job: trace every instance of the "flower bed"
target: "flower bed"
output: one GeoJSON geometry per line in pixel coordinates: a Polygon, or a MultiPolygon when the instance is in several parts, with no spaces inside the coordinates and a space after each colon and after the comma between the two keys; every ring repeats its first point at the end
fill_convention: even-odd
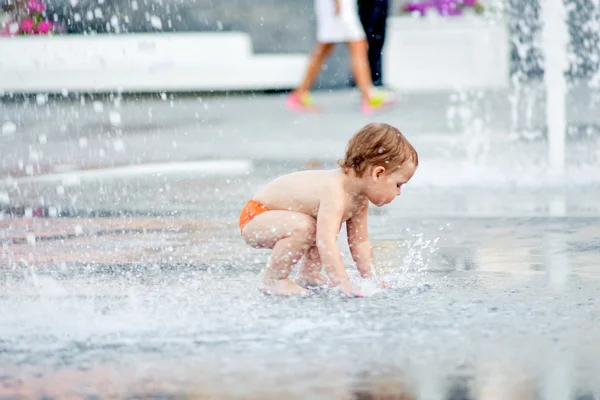
{"type": "Polygon", "coordinates": [[[438,14],[442,16],[451,16],[462,15],[465,9],[471,8],[477,13],[483,13],[484,8],[478,0],[423,0],[419,1],[411,1],[404,4],[401,8],[401,12],[407,14],[414,14],[424,16],[431,11],[437,11],[438,14]]]}
{"type": "Polygon", "coordinates": [[[45,16],[46,6],[41,0],[29,0],[21,10],[17,9],[14,13],[15,16],[5,21],[0,27],[0,36],[11,36],[40,35],[47,35],[53,33],[53,23],[45,16]]]}

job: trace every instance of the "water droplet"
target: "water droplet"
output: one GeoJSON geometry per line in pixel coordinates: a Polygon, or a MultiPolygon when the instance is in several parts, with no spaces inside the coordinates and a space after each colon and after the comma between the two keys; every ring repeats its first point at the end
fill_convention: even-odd
{"type": "Polygon", "coordinates": [[[109,118],[110,122],[113,126],[117,126],[121,125],[121,116],[119,112],[115,111],[111,111],[109,114],[109,118]]]}
{"type": "Polygon", "coordinates": [[[9,193],[4,192],[0,192],[0,203],[7,204],[10,202],[10,198],[8,194],[9,193]]]}
{"type": "Polygon", "coordinates": [[[38,105],[42,105],[46,104],[47,100],[47,98],[45,94],[37,94],[36,97],[36,102],[38,105]]]}
{"type": "Polygon", "coordinates": [[[118,27],[119,21],[118,17],[116,15],[112,15],[114,16],[111,16],[110,23],[114,28],[118,27]]]}
{"type": "Polygon", "coordinates": [[[124,142],[120,139],[117,139],[113,141],[113,146],[115,151],[120,152],[124,152],[125,150],[125,146],[124,142]]]}
{"type": "Polygon", "coordinates": [[[88,139],[84,137],[83,137],[79,139],[79,146],[82,148],[86,148],[88,145],[88,139]]]}
{"type": "Polygon", "coordinates": [[[11,135],[13,135],[16,131],[16,125],[14,122],[10,121],[7,121],[3,123],[2,128],[2,134],[6,136],[11,135]]]}
{"type": "Polygon", "coordinates": [[[94,15],[96,18],[101,19],[103,18],[103,14],[101,9],[97,7],[94,11],[94,15]]]}
{"type": "Polygon", "coordinates": [[[98,101],[94,101],[93,106],[94,111],[98,113],[102,112],[104,109],[102,102],[98,101]]]}
{"type": "Polygon", "coordinates": [[[63,186],[58,186],[56,189],[57,194],[62,195],[63,195],[65,191],[63,186]]]}
{"type": "Polygon", "coordinates": [[[74,21],[77,22],[81,21],[81,15],[79,13],[75,13],[73,17],[74,17],[74,21]]]}
{"type": "Polygon", "coordinates": [[[158,17],[154,15],[150,17],[150,22],[153,28],[154,27],[156,29],[162,30],[162,22],[159,17],[158,17]]]}
{"type": "Polygon", "coordinates": [[[133,0],[131,3],[132,10],[138,10],[138,4],[136,0],[133,0]]]}
{"type": "Polygon", "coordinates": [[[39,136],[39,140],[40,144],[46,144],[47,142],[47,138],[45,134],[40,134],[39,136]]]}
{"type": "Polygon", "coordinates": [[[34,234],[32,233],[28,233],[26,237],[27,239],[27,243],[30,245],[35,245],[36,241],[36,238],[34,234]]]}
{"type": "Polygon", "coordinates": [[[82,226],[78,224],[74,226],[75,235],[81,235],[83,232],[82,226]]]}
{"type": "Polygon", "coordinates": [[[12,35],[16,34],[19,30],[19,24],[17,23],[11,23],[8,28],[9,28],[9,33],[12,35]]]}

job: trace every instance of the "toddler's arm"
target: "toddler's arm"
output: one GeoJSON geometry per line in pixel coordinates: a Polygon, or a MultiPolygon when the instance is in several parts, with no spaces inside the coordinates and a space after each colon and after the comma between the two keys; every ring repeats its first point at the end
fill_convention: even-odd
{"type": "Polygon", "coordinates": [[[350,280],[345,270],[340,252],[337,246],[337,239],[344,210],[344,191],[334,189],[321,198],[317,216],[316,233],[316,243],[321,261],[329,277],[335,286],[350,280]]]}
{"type": "MultiPolygon", "coordinates": [[[[377,279],[375,272],[375,266],[372,248],[368,234],[368,226],[367,222],[368,212],[368,204],[357,214],[346,221],[348,242],[352,257],[355,262],[361,277],[368,279],[377,279]]],[[[379,283],[383,288],[390,288],[389,283],[380,280],[379,283]]]]}

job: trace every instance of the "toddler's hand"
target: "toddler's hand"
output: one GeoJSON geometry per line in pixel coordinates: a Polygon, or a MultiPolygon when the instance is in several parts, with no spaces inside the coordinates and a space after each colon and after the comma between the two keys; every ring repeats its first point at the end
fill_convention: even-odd
{"type": "Polygon", "coordinates": [[[349,281],[346,281],[341,283],[337,286],[337,290],[338,290],[347,297],[364,297],[364,295],[361,291],[360,289],[354,287],[349,281]]]}
{"type": "Polygon", "coordinates": [[[381,288],[386,289],[390,289],[392,286],[388,282],[381,280],[380,283],[381,288]]]}

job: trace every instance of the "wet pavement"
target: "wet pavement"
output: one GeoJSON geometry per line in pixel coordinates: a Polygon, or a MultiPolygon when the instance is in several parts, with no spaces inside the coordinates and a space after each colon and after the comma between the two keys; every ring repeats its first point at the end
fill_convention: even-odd
{"type": "MultiPolygon", "coordinates": [[[[194,160],[210,158],[249,158],[253,159],[302,162],[312,158],[327,161],[342,154],[347,139],[361,126],[374,120],[381,120],[397,126],[411,139],[422,155],[437,158],[466,156],[474,160],[493,152],[480,147],[487,141],[491,145],[505,147],[515,144],[520,147],[545,141],[546,128],[544,91],[536,82],[517,89],[502,91],[411,93],[398,93],[398,107],[371,117],[359,114],[359,92],[352,90],[315,93],[315,101],[323,107],[324,113],[314,115],[296,114],[285,109],[285,94],[244,94],[227,96],[206,94],[168,94],[140,96],[88,95],[80,98],[42,95],[11,99],[5,96],[0,105],[0,163],[1,177],[29,175],[60,169],[87,167],[92,168],[123,164],[194,160]]],[[[584,85],[574,85],[569,92],[567,103],[568,134],[571,141],[597,141],[600,137],[599,91],[584,85]]],[[[598,158],[597,154],[591,152],[586,156],[598,158]]],[[[513,168],[521,165],[510,162],[513,168]]]]}
{"type": "MultiPolygon", "coordinates": [[[[297,300],[261,296],[255,288],[269,252],[250,249],[241,240],[236,224],[239,210],[256,189],[276,175],[301,168],[329,168],[341,153],[346,139],[369,118],[351,113],[351,93],[321,93],[318,98],[333,111],[322,116],[296,116],[281,109],[278,96],[176,100],[123,101],[118,118],[108,110],[115,102],[86,103],[76,118],[77,105],[61,103],[31,107],[39,114],[16,113],[17,103],[4,103],[16,128],[3,130],[0,239],[0,398],[262,398],[397,399],[600,399],[600,229],[600,173],[596,133],[569,138],[567,179],[558,183],[545,177],[545,143],[509,126],[510,108],[498,106],[482,128],[448,126],[446,96],[402,102],[400,111],[383,114],[378,119],[399,124],[422,154],[419,170],[400,198],[389,206],[371,211],[370,231],[380,274],[392,284],[391,290],[379,291],[365,283],[369,298],[349,300],[325,291],[297,300]],[[98,169],[131,163],[190,161],[208,158],[249,159],[250,168],[227,172],[158,173],[84,180],[35,180],[42,173],[98,169]],[[206,110],[205,124],[185,118],[199,109],[206,110]],[[130,129],[136,117],[141,129],[130,129]]],[[[571,111],[571,126],[591,124],[594,117],[571,111]]],[[[357,279],[342,235],[339,243],[352,278],[357,279]]]]}

